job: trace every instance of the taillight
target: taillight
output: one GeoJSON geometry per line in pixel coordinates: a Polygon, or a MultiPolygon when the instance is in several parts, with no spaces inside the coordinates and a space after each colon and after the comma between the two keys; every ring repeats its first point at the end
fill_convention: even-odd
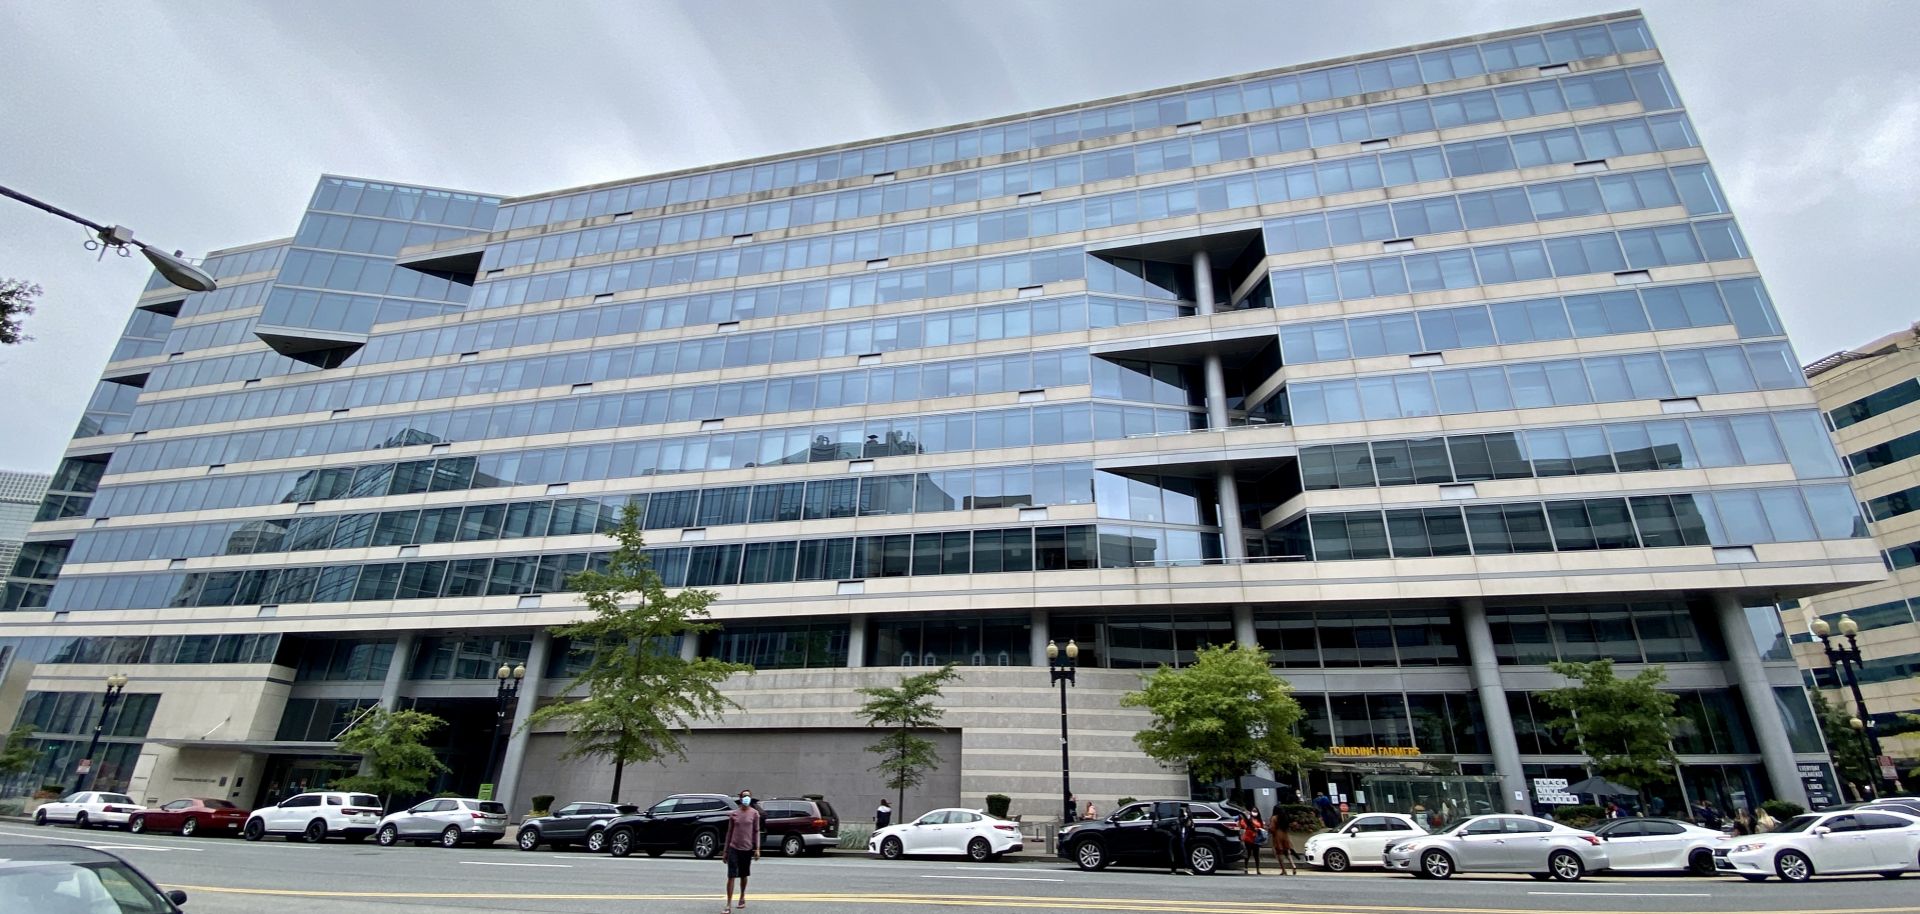
{"type": "Polygon", "coordinates": [[[354,808],[349,807],[342,810],[344,814],[352,815],[363,814],[376,814],[380,811],[372,809],[354,808]]]}
{"type": "Polygon", "coordinates": [[[483,814],[479,813],[471,813],[471,818],[477,820],[483,818],[483,814]]]}
{"type": "Polygon", "coordinates": [[[997,830],[1012,832],[1017,830],[1017,826],[1009,824],[997,824],[992,826],[997,830]]]}
{"type": "Polygon", "coordinates": [[[1589,835],[1583,835],[1582,838],[1587,841],[1590,845],[1597,846],[1601,845],[1601,840],[1597,836],[1589,835]]]}
{"type": "Polygon", "coordinates": [[[818,829],[823,829],[827,827],[827,821],[822,818],[814,818],[812,821],[812,827],[818,829]]]}

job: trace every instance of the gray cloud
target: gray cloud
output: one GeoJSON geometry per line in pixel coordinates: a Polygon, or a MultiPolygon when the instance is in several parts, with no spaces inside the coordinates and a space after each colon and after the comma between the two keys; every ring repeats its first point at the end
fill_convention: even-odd
{"type": "MultiPolygon", "coordinates": [[[[744,0],[673,5],[444,2],[289,4],[122,2],[116,4],[0,4],[10,58],[0,66],[1,181],[190,253],[289,235],[319,173],[332,172],[514,195],[919,129],[1238,73],[1603,11],[1609,7],[1560,0],[1304,3],[1112,0],[1095,3],[744,0]]],[[[1646,3],[1648,15],[1804,360],[1865,340],[1916,319],[1904,271],[1910,267],[1920,121],[1920,4],[1677,1],[1646,3]]],[[[0,466],[49,469],[57,458],[147,274],[138,260],[94,263],[77,228],[9,202],[0,206],[0,274],[27,277],[48,288],[28,346],[0,352],[0,376],[14,394],[0,401],[0,466]]]]}

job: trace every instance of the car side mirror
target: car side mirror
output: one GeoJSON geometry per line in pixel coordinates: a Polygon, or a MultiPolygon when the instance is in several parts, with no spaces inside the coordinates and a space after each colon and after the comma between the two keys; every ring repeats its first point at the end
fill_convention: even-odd
{"type": "Polygon", "coordinates": [[[1823,837],[1830,833],[1831,829],[1826,826],[1819,826],[1812,829],[1810,832],[1816,836],[1823,837]]]}
{"type": "Polygon", "coordinates": [[[171,903],[175,905],[181,905],[186,903],[188,899],[187,893],[182,890],[175,889],[167,892],[166,896],[171,903]]]}

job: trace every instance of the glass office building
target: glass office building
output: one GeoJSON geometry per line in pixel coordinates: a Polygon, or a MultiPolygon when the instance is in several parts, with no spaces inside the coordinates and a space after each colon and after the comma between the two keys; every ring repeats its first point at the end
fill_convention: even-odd
{"type": "MultiPolygon", "coordinates": [[[[446,717],[447,790],[473,791],[487,776],[497,667],[522,664],[541,698],[558,694],[581,659],[546,631],[583,613],[568,576],[602,561],[618,513],[637,505],[667,584],[716,590],[720,629],[680,648],[757,666],[727,686],[739,709],[693,730],[688,763],[628,771],[630,799],[680,788],[878,796],[854,691],[950,660],[962,666],[938,741],[947,762],[908,804],[976,803],[999,791],[1030,815],[1059,809],[1058,718],[1043,651],[1055,639],[1081,645],[1071,725],[1075,793],[1101,803],[1189,789],[1132,746],[1143,717],[1118,703],[1146,668],[1186,663],[1201,644],[1258,643],[1309,711],[1302,733],[1329,761],[1280,779],[1355,794],[1364,771],[1487,776],[1510,806],[1531,806],[1531,777],[1581,777],[1583,756],[1544,723],[1554,659],[1664,665],[1683,714],[1668,804],[1798,799],[1831,776],[1774,604],[1879,579],[1882,563],[1746,243],[1645,21],[1628,12],[1253,74],[878,140],[515,199],[324,176],[292,237],[211,254],[218,292],[188,295],[156,279],[139,299],[6,586],[0,635],[54,741],[71,734],[47,693],[93,691],[96,676],[124,670],[155,705],[118,738],[135,795],[166,798],[208,781],[249,803],[347,770],[330,741],[369,705],[420,707],[446,717]]],[[[507,800],[605,793],[609,766],[561,759],[562,735],[515,728],[499,766],[507,800]]]]}

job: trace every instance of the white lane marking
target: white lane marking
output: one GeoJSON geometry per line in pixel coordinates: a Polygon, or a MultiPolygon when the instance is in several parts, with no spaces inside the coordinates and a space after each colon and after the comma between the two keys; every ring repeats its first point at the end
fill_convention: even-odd
{"type": "Polygon", "coordinates": [[[921,875],[917,878],[934,879],[966,880],[1005,881],[1052,882],[1064,882],[1065,880],[1058,878],[983,876],[935,875],[921,875]]]}
{"type": "Polygon", "coordinates": [[[529,863],[516,863],[485,861],[458,861],[463,865],[505,866],[514,867],[566,868],[571,868],[571,864],[529,863]]]}
{"type": "Polygon", "coordinates": [[[17,835],[62,843],[77,844],[98,850],[151,850],[165,852],[177,851],[204,852],[204,848],[191,848],[141,844],[101,844],[89,839],[68,838],[45,834],[35,833],[0,831],[0,834],[17,835]]]}
{"type": "Polygon", "coordinates": [[[1713,897],[1708,893],[1654,893],[1608,892],[1554,891],[1529,891],[1528,895],[1557,896],[1603,897],[1674,897],[1707,898],[1713,897]]]}

